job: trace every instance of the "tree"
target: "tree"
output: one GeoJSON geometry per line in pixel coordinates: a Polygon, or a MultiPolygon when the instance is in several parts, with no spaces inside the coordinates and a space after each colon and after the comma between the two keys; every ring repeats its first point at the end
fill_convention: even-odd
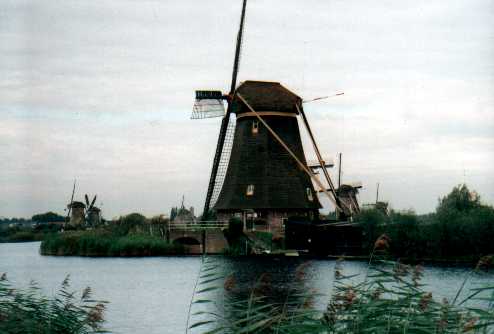
{"type": "Polygon", "coordinates": [[[177,214],[177,210],[178,211],[176,207],[172,207],[171,210],[170,217],[170,221],[172,221],[176,218],[177,214]]]}
{"type": "Polygon", "coordinates": [[[120,236],[129,234],[131,231],[135,231],[136,230],[138,226],[143,225],[146,221],[146,217],[143,215],[139,213],[131,213],[131,214],[121,217],[120,217],[118,225],[114,228],[114,232],[116,235],[120,235],[120,236]]]}
{"type": "Polygon", "coordinates": [[[63,222],[67,219],[63,216],[59,215],[56,213],[50,211],[42,214],[37,214],[32,217],[32,221],[39,223],[46,223],[59,222],[63,222]]]}
{"type": "Polygon", "coordinates": [[[122,224],[127,225],[132,227],[135,226],[144,224],[146,220],[145,216],[139,213],[132,213],[128,215],[127,215],[122,218],[122,224]]]}
{"type": "Polygon", "coordinates": [[[436,218],[437,224],[435,227],[434,236],[439,245],[439,255],[442,257],[458,256],[466,254],[474,255],[480,255],[493,250],[490,242],[485,242],[485,240],[492,240],[494,217],[494,211],[492,207],[481,204],[479,195],[474,191],[470,191],[466,185],[462,184],[457,186],[447,195],[439,200],[439,204],[436,211],[436,218]]]}
{"type": "Polygon", "coordinates": [[[388,221],[388,217],[381,211],[377,209],[373,208],[372,209],[362,210],[354,220],[359,223],[362,228],[363,234],[363,245],[366,251],[372,251],[373,246],[375,241],[380,233],[384,230],[384,226],[388,221]]]}
{"type": "Polygon", "coordinates": [[[448,195],[440,199],[438,207],[437,212],[449,211],[454,210],[462,212],[467,212],[473,209],[479,208],[481,205],[480,201],[480,197],[477,192],[469,190],[466,184],[462,184],[455,187],[453,189],[448,195]]]}
{"type": "Polygon", "coordinates": [[[417,215],[412,211],[397,212],[391,211],[391,222],[389,230],[389,235],[392,241],[391,245],[392,251],[396,256],[404,256],[410,258],[415,258],[419,256],[421,237],[419,230],[417,215]]]}

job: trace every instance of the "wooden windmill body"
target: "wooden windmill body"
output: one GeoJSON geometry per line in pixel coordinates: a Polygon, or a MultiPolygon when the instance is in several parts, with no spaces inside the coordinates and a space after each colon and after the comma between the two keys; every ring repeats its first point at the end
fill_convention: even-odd
{"type": "Polygon", "coordinates": [[[83,226],[85,222],[85,212],[86,206],[83,202],[77,201],[72,201],[72,202],[67,205],[69,206],[67,206],[70,211],[69,215],[70,215],[69,225],[74,227],[83,226]]]}
{"type": "Polygon", "coordinates": [[[220,194],[213,208],[220,220],[227,220],[235,215],[244,219],[251,218],[258,229],[265,229],[277,233],[283,231],[283,221],[290,216],[300,216],[311,218],[317,216],[320,205],[310,178],[250,110],[237,96],[242,96],[258,114],[280,137],[305,165],[306,163],[300,135],[297,117],[299,113],[295,105],[302,103],[300,98],[277,82],[245,81],[236,89],[231,105],[231,111],[236,115],[236,124],[228,166],[220,194]]]}

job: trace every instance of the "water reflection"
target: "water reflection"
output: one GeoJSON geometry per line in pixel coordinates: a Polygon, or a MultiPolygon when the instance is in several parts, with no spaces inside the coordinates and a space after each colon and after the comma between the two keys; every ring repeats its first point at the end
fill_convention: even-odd
{"type": "MultiPolygon", "coordinates": [[[[287,296],[295,292],[300,293],[302,292],[316,295],[314,301],[314,307],[322,310],[326,306],[334,281],[334,268],[336,261],[322,260],[308,260],[301,258],[295,258],[281,257],[279,258],[245,258],[219,259],[225,273],[231,274],[235,282],[235,289],[232,289],[234,293],[240,297],[246,297],[253,292],[260,289],[266,291],[266,299],[273,303],[283,303],[287,296]]],[[[349,262],[344,265],[346,275],[363,274],[368,266],[365,262],[349,262]]]]}

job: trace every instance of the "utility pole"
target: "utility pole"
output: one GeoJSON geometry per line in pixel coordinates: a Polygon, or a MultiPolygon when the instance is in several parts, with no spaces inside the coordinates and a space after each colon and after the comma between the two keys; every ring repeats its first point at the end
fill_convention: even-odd
{"type": "Polygon", "coordinates": [[[379,197],[379,182],[377,183],[376,198],[376,204],[378,203],[379,197]]]}
{"type": "Polygon", "coordinates": [[[341,185],[341,174],[342,158],[342,153],[339,153],[339,161],[338,178],[338,189],[340,189],[341,185]]]}

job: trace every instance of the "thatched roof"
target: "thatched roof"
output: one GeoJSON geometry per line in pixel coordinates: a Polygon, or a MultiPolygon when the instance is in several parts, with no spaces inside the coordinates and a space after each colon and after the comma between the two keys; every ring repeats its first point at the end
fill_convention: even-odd
{"type": "MultiPolygon", "coordinates": [[[[237,94],[241,94],[252,107],[255,111],[268,111],[285,112],[298,113],[295,106],[296,103],[300,103],[302,99],[298,96],[277,82],[255,81],[245,81],[239,85],[235,92],[237,94]]],[[[247,112],[249,111],[238,98],[234,98],[232,106],[235,113],[247,112]]]]}

